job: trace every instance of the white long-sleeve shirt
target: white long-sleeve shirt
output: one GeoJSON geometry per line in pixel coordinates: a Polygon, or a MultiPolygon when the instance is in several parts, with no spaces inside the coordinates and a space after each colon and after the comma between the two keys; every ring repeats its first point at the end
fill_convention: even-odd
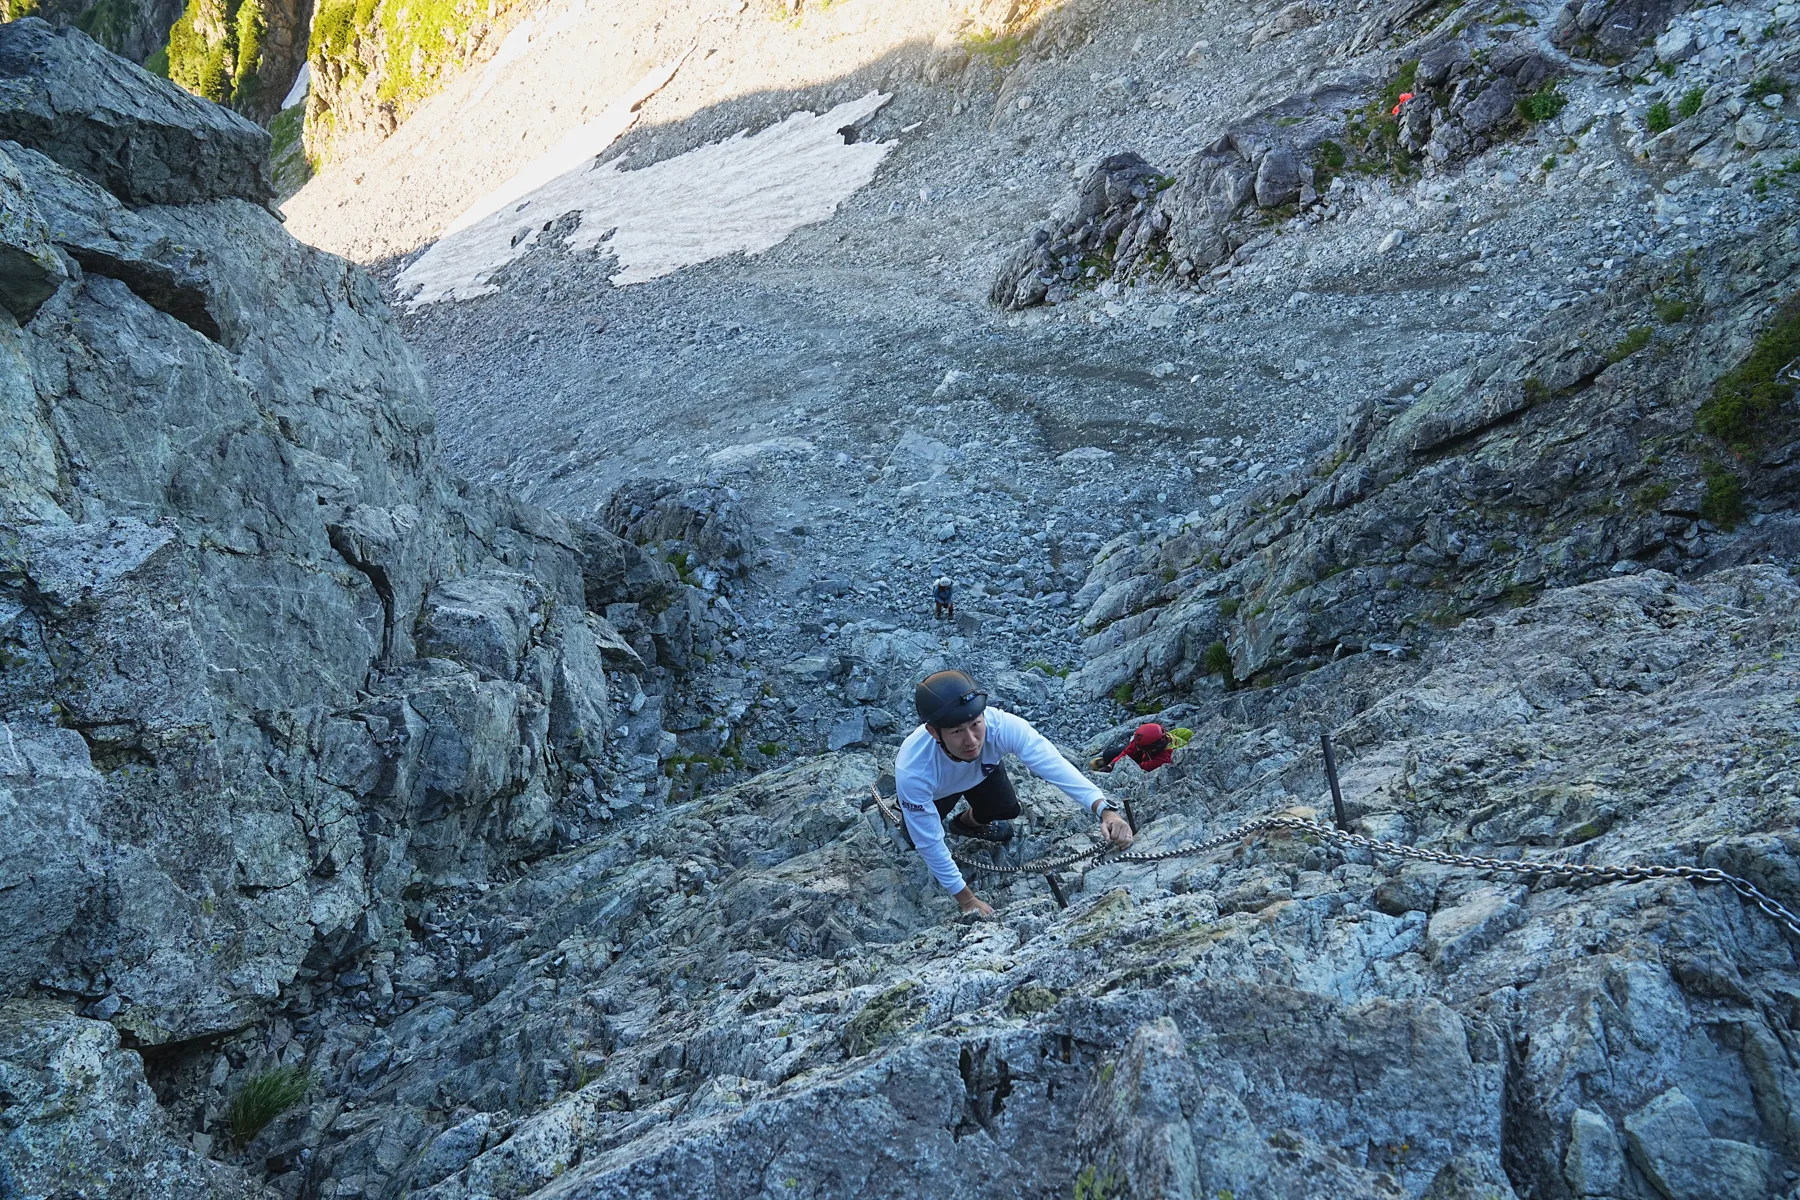
{"type": "Polygon", "coordinates": [[[1098,816],[1095,806],[1105,794],[1066,760],[1053,744],[1023,718],[990,707],[986,709],[986,736],[978,759],[962,763],[949,757],[923,724],[916,728],[901,745],[895,765],[896,788],[903,816],[912,841],[936,879],[950,894],[960,893],[966,885],[947,848],[935,801],[974,789],[987,776],[983,766],[996,767],[1006,753],[1014,754],[1028,769],[1098,816]]]}

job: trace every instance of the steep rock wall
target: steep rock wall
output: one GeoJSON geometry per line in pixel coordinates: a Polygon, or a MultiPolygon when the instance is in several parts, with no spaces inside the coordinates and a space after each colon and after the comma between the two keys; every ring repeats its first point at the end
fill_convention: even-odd
{"type": "Polygon", "coordinates": [[[34,122],[12,93],[0,150],[8,206],[0,470],[0,773],[8,902],[0,919],[0,987],[96,1001],[139,1046],[183,1042],[243,1026],[304,972],[326,967],[404,921],[407,888],[480,881],[554,845],[557,806],[586,798],[611,728],[607,667],[655,674],[588,605],[643,600],[661,612],[683,591],[672,572],[618,539],[456,482],[443,472],[423,380],[374,286],[358,268],[293,241],[257,200],[267,138],[222,144],[205,122],[156,115],[181,93],[66,31],[49,39],[75,48],[61,82],[79,88],[81,63],[104,65],[84,94],[123,89],[138,107],[125,176],[96,168],[94,145],[119,133],[118,105],[34,122]],[[198,203],[143,204],[186,178],[198,203]]]}

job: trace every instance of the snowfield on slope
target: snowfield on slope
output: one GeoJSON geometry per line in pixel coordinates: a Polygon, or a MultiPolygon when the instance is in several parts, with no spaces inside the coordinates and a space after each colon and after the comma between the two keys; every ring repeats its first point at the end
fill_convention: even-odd
{"type": "MultiPolygon", "coordinates": [[[[753,135],[747,131],[635,171],[621,170],[616,162],[566,172],[531,192],[516,206],[479,199],[470,211],[489,213],[471,223],[460,217],[449,233],[396,278],[397,291],[410,310],[445,300],[466,300],[496,292],[495,274],[530,251],[561,216],[576,214],[579,224],[567,244],[576,253],[606,246],[619,265],[610,282],[619,287],[639,283],[736,252],[754,255],[778,244],[799,227],[829,219],[843,199],[868,184],[896,142],[848,142],[843,131],[870,118],[892,97],[872,92],[821,114],[803,111],[753,135]]],[[[511,181],[497,191],[509,197],[520,193],[511,181]]],[[[542,171],[535,162],[521,174],[533,177],[542,171]]]]}

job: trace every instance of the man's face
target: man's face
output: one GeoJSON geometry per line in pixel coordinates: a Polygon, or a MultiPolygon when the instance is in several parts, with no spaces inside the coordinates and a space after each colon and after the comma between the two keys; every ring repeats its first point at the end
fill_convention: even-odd
{"type": "Polygon", "coordinates": [[[946,728],[929,727],[943,748],[950,757],[959,761],[973,761],[979,756],[985,737],[985,713],[981,713],[972,720],[957,726],[946,728]]]}

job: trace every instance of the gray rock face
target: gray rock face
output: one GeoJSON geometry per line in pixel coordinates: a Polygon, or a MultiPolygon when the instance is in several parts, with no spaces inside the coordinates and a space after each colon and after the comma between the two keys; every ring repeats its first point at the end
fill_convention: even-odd
{"type": "Polygon", "coordinates": [[[753,551],[750,530],[739,505],[742,496],[733,489],[718,485],[688,488],[669,480],[633,479],[621,487],[599,513],[599,522],[619,537],[640,546],[653,546],[662,558],[696,556],[694,567],[704,566],[729,578],[747,573],[753,551]]]}
{"type": "Polygon", "coordinates": [[[100,0],[45,0],[33,11],[35,15],[57,26],[74,26],[88,32],[109,50],[140,64],[157,51],[166,48],[171,27],[182,14],[184,6],[174,0],[138,0],[123,11],[105,8],[100,0]]]}
{"type": "Polygon", "coordinates": [[[26,191],[24,180],[10,158],[0,153],[0,303],[22,324],[29,321],[66,278],[66,271],[49,244],[49,232],[26,191]]]}
{"type": "Polygon", "coordinates": [[[1463,110],[1461,115],[1465,128],[1475,134],[1489,134],[1514,116],[1514,110],[1518,97],[1518,90],[1509,78],[1502,76],[1485,86],[1463,110]]]}
{"type": "Polygon", "coordinates": [[[1685,8],[1676,0],[1569,0],[1556,15],[1551,36],[1556,44],[1573,53],[1602,62],[1615,63],[1627,59],[1660,34],[1671,17],[1685,8]]]}
{"type": "MultiPolygon", "coordinates": [[[[1196,280],[1208,272],[1221,273],[1242,261],[1251,243],[1266,239],[1265,220],[1319,204],[1329,177],[1352,165],[1378,173],[1418,166],[1431,172],[1447,167],[1507,136],[1519,125],[1519,99],[1553,79],[1554,66],[1540,54],[1509,41],[1478,61],[1465,41],[1451,40],[1428,45],[1416,62],[1414,92],[1390,111],[1393,98],[1360,77],[1293,95],[1235,122],[1166,175],[1135,153],[1111,154],[1096,166],[1079,188],[1073,215],[1017,248],[990,288],[990,303],[1011,310],[1071,300],[1079,289],[1146,276],[1162,282],[1196,280]]],[[[1402,23],[1424,10],[1403,2],[1402,23]]]]}
{"type": "Polygon", "coordinates": [[[1264,483],[1239,500],[1150,545],[1122,547],[1098,563],[1086,586],[1089,665],[1069,683],[1097,697],[1131,681],[1138,696],[1179,694],[1218,669],[1209,647],[1222,643],[1239,680],[1295,672],[1379,643],[1397,649],[1424,639],[1431,628],[1504,604],[1519,604],[1541,589],[1647,565],[1686,574],[1793,552],[1800,531],[1789,474],[1796,429],[1786,419],[1770,424],[1767,450],[1738,464],[1731,481],[1762,516],[1724,529],[1701,514],[1713,450],[1694,435],[1695,413],[1721,371],[1748,353],[1751,339],[1774,319],[1779,280],[1800,262],[1790,233],[1777,227],[1758,238],[1754,275],[1716,271],[1718,310],[1733,319],[1656,336],[1658,353],[1627,353],[1626,329],[1654,318],[1648,297],[1662,276],[1640,276],[1577,312],[1562,314],[1539,348],[1500,355],[1442,374],[1418,397],[1368,405],[1341,422],[1338,441],[1308,470],[1264,483]],[[1652,441],[1670,444],[1665,458],[1646,449],[1652,441]]]}
{"type": "Polygon", "coordinates": [[[1564,1176],[1571,1192],[1578,1197],[1602,1197],[1618,1195],[1625,1163],[1612,1123],[1606,1116],[1588,1109],[1577,1108],[1571,1115],[1569,1142],[1564,1161],[1564,1176]]]}
{"type": "Polygon", "coordinates": [[[1673,1200],[1700,1200],[1704,1197],[1717,1197],[1721,1200],[1750,1200],[1767,1194],[1770,1153],[1762,1148],[1711,1136],[1694,1103],[1678,1088],[1671,1088],[1624,1120],[1630,1157],[1661,1195],[1673,1200]]]}
{"type": "MultiPolygon", "coordinates": [[[[584,608],[583,539],[561,519],[452,482],[438,466],[431,412],[414,363],[370,280],[342,261],[296,244],[264,209],[235,198],[132,210],[147,199],[253,194],[257,142],[230,119],[68,35],[28,21],[0,29],[0,58],[11,64],[11,132],[46,151],[7,145],[13,301],[39,305],[28,325],[5,317],[0,365],[0,829],[8,898],[0,919],[0,988],[43,987],[109,1005],[113,1024],[147,1046],[241,1029],[285,990],[353,958],[404,920],[407,886],[479,881],[554,843],[559,810],[587,806],[612,722],[606,661],[648,671],[616,631],[584,608]],[[21,262],[64,270],[39,272],[34,301],[21,262]]],[[[683,585],[634,566],[605,581],[618,601],[660,603],[657,627],[676,653],[691,653],[696,633],[683,585]]]]}
{"type": "Polygon", "coordinates": [[[273,196],[268,179],[269,133],[243,117],[193,96],[172,83],[106,51],[76,29],[56,29],[35,17],[0,26],[0,136],[41,151],[70,170],[96,181],[130,205],[179,204],[233,197],[261,204],[273,196]]]}
{"type": "Polygon", "coordinates": [[[1255,196],[1258,206],[1268,208],[1290,203],[1298,200],[1304,179],[1302,165],[1292,149],[1281,147],[1268,152],[1258,164],[1255,183],[1255,196]]]}
{"type": "Polygon", "coordinates": [[[273,1195],[223,1163],[212,1161],[177,1138],[145,1078],[139,1056],[120,1049],[118,1032],[106,1022],[73,1017],[55,1005],[16,1001],[0,1004],[0,1091],[7,1099],[0,1121],[0,1181],[12,1196],[102,1195],[143,1200],[250,1200],[273,1195]]]}
{"type": "MultiPolygon", "coordinates": [[[[1762,1004],[1794,989],[1793,953],[1774,925],[1728,892],[1680,883],[1524,889],[1443,867],[1401,907],[1380,900],[1392,861],[1348,862],[1327,848],[1279,838],[1214,858],[1094,867],[1062,910],[1033,878],[972,876],[1001,914],[995,923],[957,924],[921,866],[859,807],[885,759],[850,751],[794,764],[614,832],[432,920],[412,950],[441,964],[412,1009],[372,1032],[321,1025],[306,1038],[307,1060],[330,1081],[303,1121],[257,1146],[275,1161],[310,1161],[310,1178],[440,1197],[755,1195],[764,1171],[798,1194],[858,1196],[878,1177],[967,1195],[1274,1196],[1681,1196],[1696,1171],[1745,1196],[1795,1144],[1783,1121],[1799,1088],[1780,1011],[1762,1004]]],[[[1792,706],[1793,666],[1745,672],[1795,637],[1800,590],[1784,569],[1727,569],[1688,585],[1654,571],[1548,593],[1532,608],[1471,620],[1416,662],[1360,655],[1201,714],[1187,756],[1135,799],[1147,848],[1175,847],[1324,791],[1311,741],[1321,718],[1336,726],[1351,820],[1432,847],[1496,853],[1527,837],[1595,862],[1651,861],[1675,842],[1721,845],[1789,901],[1797,848],[1778,835],[1793,811],[1785,744],[1773,721],[1792,706]],[[1694,740],[1731,746],[1735,762],[1671,784],[1694,740]],[[1577,665],[1607,683],[1552,697],[1537,682],[1577,665]],[[1666,665],[1667,682],[1637,685],[1612,669],[1648,655],[1666,665]],[[1594,834],[1597,778],[1617,818],[1594,834]]],[[[1083,846],[1090,825],[1033,780],[1020,781],[1029,853],[1083,846]]]]}

